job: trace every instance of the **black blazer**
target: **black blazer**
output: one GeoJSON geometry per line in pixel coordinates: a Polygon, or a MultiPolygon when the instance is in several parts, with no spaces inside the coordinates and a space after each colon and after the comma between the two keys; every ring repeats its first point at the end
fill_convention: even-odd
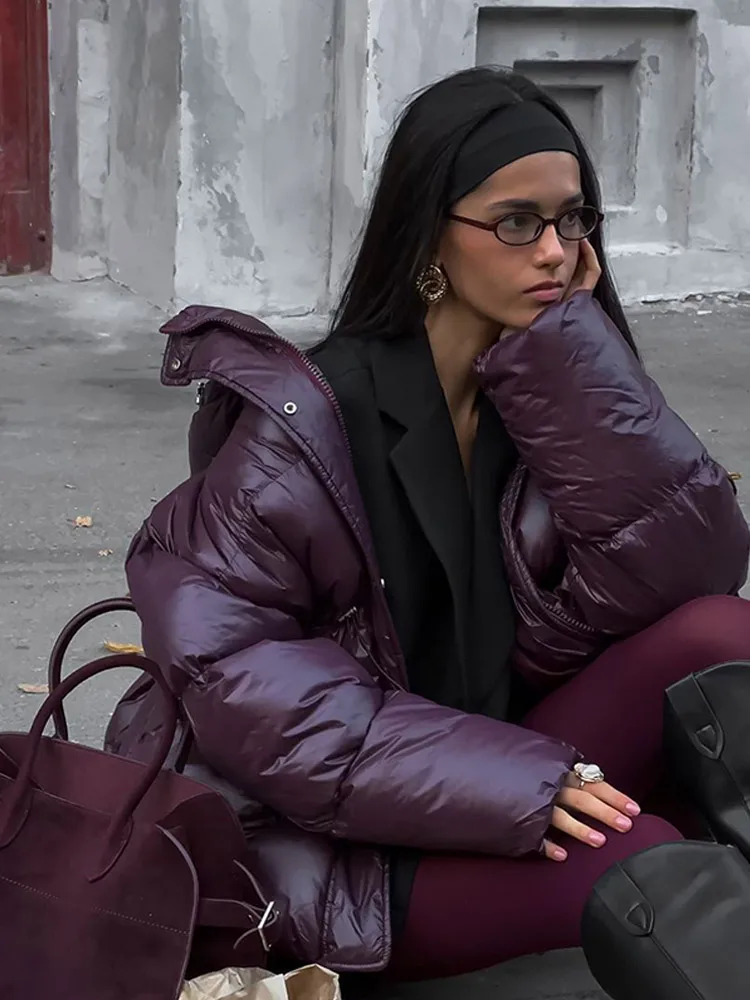
{"type": "Polygon", "coordinates": [[[479,427],[473,460],[470,494],[451,419],[425,334],[386,340],[330,338],[309,353],[324,374],[340,403],[351,445],[355,472],[369,520],[387,597],[405,656],[412,690],[437,702],[498,717],[507,715],[508,677],[506,666],[514,631],[513,613],[500,551],[498,506],[502,484],[516,462],[515,450],[495,409],[482,397],[479,427]]]}

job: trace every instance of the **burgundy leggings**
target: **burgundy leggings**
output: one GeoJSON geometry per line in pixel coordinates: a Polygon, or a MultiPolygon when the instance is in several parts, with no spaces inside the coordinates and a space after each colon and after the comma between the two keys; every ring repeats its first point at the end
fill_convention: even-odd
{"type": "MultiPolygon", "coordinates": [[[[578,945],[581,911],[595,881],[612,864],[650,846],[681,838],[679,831],[662,817],[643,814],[626,835],[607,830],[608,843],[599,850],[564,837],[560,839],[569,852],[568,861],[559,864],[537,856],[520,859],[441,855],[428,855],[418,867],[404,931],[396,942],[389,974],[401,980],[439,978],[487,968],[518,956],[578,945]]],[[[750,602],[730,597],[708,597],[686,605],[642,633],[607,650],[595,663],[533,708],[524,721],[526,727],[568,742],[604,769],[608,781],[643,804],[652,798],[663,776],[661,749],[663,692],[670,684],[693,672],[724,661],[750,658],[750,602]]]]}

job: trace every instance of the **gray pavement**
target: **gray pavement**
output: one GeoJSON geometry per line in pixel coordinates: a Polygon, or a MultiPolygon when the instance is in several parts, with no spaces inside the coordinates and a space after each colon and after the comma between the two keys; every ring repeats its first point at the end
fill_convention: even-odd
{"type": "MultiPolygon", "coordinates": [[[[129,539],[153,503],[186,475],[186,428],[193,405],[193,390],[161,389],[158,376],[163,338],[156,332],[163,315],[104,280],[64,287],[47,278],[0,279],[0,657],[0,729],[27,727],[41,697],[20,692],[19,684],[43,684],[48,653],[54,635],[71,614],[92,601],[125,592],[122,563],[129,539]],[[77,517],[92,518],[92,527],[75,527],[77,517]]],[[[745,475],[739,487],[747,513],[750,507],[750,302],[718,298],[631,310],[634,327],[651,369],[676,407],[729,469],[745,475]]],[[[579,953],[571,952],[525,959],[464,982],[412,987],[391,995],[391,1000],[453,1000],[457,995],[472,1000],[599,1000],[579,953]]],[[[100,679],[72,700],[69,711],[75,736],[96,743],[117,696],[130,677],[100,679]]],[[[121,614],[91,628],[70,654],[72,666],[102,653],[104,641],[138,642],[137,622],[121,614]]]]}

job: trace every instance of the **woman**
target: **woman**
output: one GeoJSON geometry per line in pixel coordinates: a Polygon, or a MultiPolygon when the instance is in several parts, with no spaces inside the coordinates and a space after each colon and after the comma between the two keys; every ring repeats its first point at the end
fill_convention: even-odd
{"type": "MultiPolygon", "coordinates": [[[[361,246],[328,339],[307,358],[250,316],[193,306],[167,325],[166,383],[210,380],[191,434],[193,476],[158,505],[133,543],[127,566],[131,592],[143,622],[145,646],[182,697],[194,738],[192,772],[219,783],[242,813],[260,879],[280,906],[279,953],[286,958],[413,979],[462,973],[526,953],[577,944],[579,912],[594,882],[615,860],[681,834],[663,818],[641,813],[648,801],[665,802],[660,757],[663,689],[686,674],[725,659],[750,657],[750,605],[735,596],[746,578],[749,540],[732,484],[644,373],[605,264],[598,183],[580,140],[561,108],[521,76],[484,67],[450,77],[421,94],[404,113],[389,148],[361,246]]],[[[110,727],[109,746],[120,753],[145,754],[158,727],[158,700],[142,682],[126,697],[110,727]]]]}

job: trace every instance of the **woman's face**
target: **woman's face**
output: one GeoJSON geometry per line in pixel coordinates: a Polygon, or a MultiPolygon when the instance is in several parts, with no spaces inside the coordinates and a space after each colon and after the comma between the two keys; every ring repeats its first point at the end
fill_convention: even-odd
{"type": "MultiPolygon", "coordinates": [[[[455,221],[448,221],[436,258],[449,278],[452,297],[477,317],[504,327],[526,328],[542,310],[563,298],[573,278],[579,259],[579,243],[561,239],[553,226],[547,226],[538,240],[528,245],[512,246],[499,241],[494,233],[455,221]],[[538,288],[545,284],[555,287],[538,288]]],[[[584,204],[578,160],[570,153],[551,151],[526,156],[496,171],[483,184],[453,206],[450,213],[491,224],[515,212],[535,212],[548,220],[584,204]]],[[[521,221],[509,219],[507,224],[511,229],[521,221]]]]}

